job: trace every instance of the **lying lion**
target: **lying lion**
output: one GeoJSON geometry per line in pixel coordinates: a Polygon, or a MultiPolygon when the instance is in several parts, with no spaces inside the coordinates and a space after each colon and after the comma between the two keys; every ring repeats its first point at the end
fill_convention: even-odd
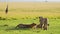
{"type": "Polygon", "coordinates": [[[32,28],[37,24],[33,23],[31,24],[19,24],[15,27],[18,28],[32,28]]]}

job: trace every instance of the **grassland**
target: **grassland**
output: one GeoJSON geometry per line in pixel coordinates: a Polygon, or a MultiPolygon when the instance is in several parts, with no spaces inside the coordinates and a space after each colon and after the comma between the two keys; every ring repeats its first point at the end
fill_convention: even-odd
{"type": "Polygon", "coordinates": [[[0,2],[0,17],[2,17],[2,19],[0,19],[0,34],[60,34],[60,3],[54,3],[46,2],[48,3],[42,2],[17,2],[19,3],[15,2],[17,3],[11,2],[13,3],[8,3],[9,10],[8,14],[5,14],[5,9],[7,4],[5,3],[0,2]],[[20,23],[29,24],[33,23],[33,22],[37,24],[39,24],[39,20],[38,17],[41,16],[48,18],[48,23],[51,25],[49,26],[47,31],[39,29],[17,29],[19,30],[13,28],[15,27],[15,26],[20,23]],[[8,24],[8,26],[4,26],[4,24],[8,24]],[[5,18],[5,19],[4,20],[4,18],[5,18]]]}

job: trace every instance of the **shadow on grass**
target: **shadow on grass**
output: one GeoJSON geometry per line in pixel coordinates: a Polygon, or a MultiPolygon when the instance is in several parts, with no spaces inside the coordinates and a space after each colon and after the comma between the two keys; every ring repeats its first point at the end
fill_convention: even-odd
{"type": "Polygon", "coordinates": [[[28,32],[29,31],[37,33],[41,32],[41,30],[37,30],[36,28],[36,30],[31,28],[20,28],[10,27],[12,28],[8,28],[4,31],[11,32],[9,31],[14,31],[19,30],[17,31],[22,32],[27,31],[28,32]]]}
{"type": "Polygon", "coordinates": [[[8,28],[4,31],[15,30],[30,30],[30,28],[20,28],[10,27],[8,28]]]}
{"type": "Polygon", "coordinates": [[[4,25],[0,25],[0,27],[6,27],[7,26],[8,27],[10,25],[5,24],[4,25]]]}
{"type": "Polygon", "coordinates": [[[4,18],[0,17],[0,20],[6,20],[6,18],[4,18]]]}

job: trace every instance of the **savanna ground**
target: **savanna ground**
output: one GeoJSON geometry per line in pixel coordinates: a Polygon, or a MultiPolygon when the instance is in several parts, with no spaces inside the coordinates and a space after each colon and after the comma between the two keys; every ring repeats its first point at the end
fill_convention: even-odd
{"type": "Polygon", "coordinates": [[[56,3],[48,2],[47,3],[43,2],[17,2],[13,3],[15,2],[9,3],[8,3],[9,10],[8,14],[5,14],[5,9],[7,5],[6,3],[4,3],[0,2],[0,18],[1,16],[0,21],[0,34],[60,34],[60,3],[56,3]],[[48,18],[48,22],[50,26],[49,25],[47,32],[46,30],[36,29],[15,29],[14,27],[19,24],[21,23],[26,24],[30,24],[34,22],[34,23],[39,24],[39,20],[38,17],[41,16],[48,18]],[[4,26],[6,24],[9,26],[4,26]]]}

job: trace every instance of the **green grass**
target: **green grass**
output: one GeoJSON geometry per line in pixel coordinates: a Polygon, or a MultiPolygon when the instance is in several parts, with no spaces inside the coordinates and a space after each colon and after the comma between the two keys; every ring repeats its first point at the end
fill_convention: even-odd
{"type": "Polygon", "coordinates": [[[37,18],[36,20],[30,19],[18,19],[20,20],[16,19],[18,20],[8,19],[10,20],[0,20],[0,34],[60,34],[60,19],[49,19],[48,24],[49,22],[50,27],[49,25],[47,32],[46,30],[36,29],[17,29],[13,28],[17,26],[16,25],[20,24],[18,23],[30,24],[34,22],[37,24],[39,24],[39,22],[37,18]],[[8,24],[8,26],[4,26],[4,24],[8,24]]]}

